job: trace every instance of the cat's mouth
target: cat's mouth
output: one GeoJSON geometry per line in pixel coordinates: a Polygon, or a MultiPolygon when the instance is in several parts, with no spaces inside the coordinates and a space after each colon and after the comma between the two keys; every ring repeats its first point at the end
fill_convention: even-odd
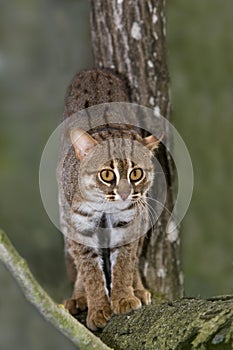
{"type": "Polygon", "coordinates": [[[120,194],[114,194],[106,195],[106,199],[111,202],[115,201],[119,203],[120,202],[134,202],[138,201],[141,197],[141,193],[135,193],[130,195],[126,194],[122,193],[124,194],[118,195],[120,194]]]}

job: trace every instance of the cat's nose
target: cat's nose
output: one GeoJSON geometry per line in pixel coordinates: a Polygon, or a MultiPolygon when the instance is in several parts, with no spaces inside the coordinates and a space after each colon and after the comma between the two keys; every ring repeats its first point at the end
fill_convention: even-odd
{"type": "Polygon", "coordinates": [[[129,195],[129,193],[124,192],[120,194],[120,198],[121,197],[123,201],[127,199],[129,195]]]}
{"type": "Polygon", "coordinates": [[[124,202],[127,199],[131,192],[131,187],[127,180],[123,179],[121,180],[120,181],[118,187],[118,193],[124,202]]]}

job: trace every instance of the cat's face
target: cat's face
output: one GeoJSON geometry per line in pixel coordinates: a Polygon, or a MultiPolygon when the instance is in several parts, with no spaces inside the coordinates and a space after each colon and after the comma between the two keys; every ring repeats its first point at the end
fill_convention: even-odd
{"type": "Polygon", "coordinates": [[[152,161],[152,154],[151,150],[157,146],[158,141],[150,137],[141,142],[128,138],[123,140],[121,138],[104,140],[103,142],[99,143],[86,133],[80,134],[80,130],[76,135],[71,135],[72,142],[75,150],[76,156],[80,161],[79,186],[83,198],[91,201],[121,204],[128,202],[136,202],[146,195],[152,184],[154,175],[154,169],[152,161]]]}
{"type": "Polygon", "coordinates": [[[130,201],[134,202],[138,200],[143,196],[144,196],[151,186],[153,178],[153,167],[150,163],[146,168],[143,163],[139,164],[134,163],[131,159],[120,159],[116,158],[109,161],[102,166],[99,170],[96,175],[96,185],[100,190],[104,196],[107,201],[130,201]]]}

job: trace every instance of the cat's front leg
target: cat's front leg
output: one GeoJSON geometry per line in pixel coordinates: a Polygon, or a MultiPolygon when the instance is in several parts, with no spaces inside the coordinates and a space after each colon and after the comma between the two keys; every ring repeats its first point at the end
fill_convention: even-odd
{"type": "Polygon", "coordinates": [[[81,275],[76,273],[76,279],[72,296],[71,298],[64,301],[64,305],[66,309],[68,309],[71,314],[74,315],[78,314],[79,311],[83,311],[86,310],[87,306],[87,300],[86,293],[83,282],[81,278],[81,275]]]}
{"type": "Polygon", "coordinates": [[[102,267],[102,260],[95,248],[89,247],[73,242],[72,249],[72,254],[78,273],[72,297],[68,306],[71,306],[75,303],[74,307],[81,308],[80,300],[82,303],[84,308],[86,301],[87,303],[88,311],[86,323],[91,330],[96,330],[99,328],[103,328],[111,317],[112,313],[106,287],[105,279],[102,267]],[[86,294],[82,294],[82,287],[86,294]]]}
{"type": "Polygon", "coordinates": [[[147,290],[144,287],[141,280],[140,273],[139,274],[137,263],[134,270],[134,275],[133,282],[134,292],[135,296],[140,299],[143,304],[147,305],[151,304],[151,293],[147,290]]]}
{"type": "Polygon", "coordinates": [[[108,297],[105,290],[105,284],[102,277],[102,273],[94,263],[93,266],[93,271],[85,280],[85,284],[87,291],[87,295],[88,313],[86,322],[88,327],[93,331],[104,327],[110,319],[112,315],[112,311],[110,305],[108,297]]]}
{"type": "Polygon", "coordinates": [[[87,321],[87,326],[92,330],[96,330],[99,328],[103,328],[111,317],[112,313],[106,287],[105,278],[102,266],[102,260],[95,248],[85,247],[81,248],[81,253],[78,260],[78,272],[82,279],[86,293],[88,310],[87,321]]]}
{"type": "Polygon", "coordinates": [[[111,305],[112,309],[115,314],[124,314],[141,307],[141,301],[134,295],[133,288],[133,277],[136,255],[137,243],[135,242],[130,244],[123,246],[119,248],[115,248],[111,253],[111,276],[112,280],[111,295],[111,305]]]}

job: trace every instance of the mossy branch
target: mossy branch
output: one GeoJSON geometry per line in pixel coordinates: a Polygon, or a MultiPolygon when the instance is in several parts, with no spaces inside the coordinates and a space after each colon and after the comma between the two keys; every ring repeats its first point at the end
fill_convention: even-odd
{"type": "Polygon", "coordinates": [[[175,350],[180,349],[184,350],[195,349],[208,350],[217,349],[231,350],[233,342],[233,296],[226,296],[205,300],[184,298],[173,302],[161,302],[142,309],[128,315],[115,316],[102,331],[96,332],[97,337],[75,319],[62,307],[53,302],[53,301],[37,282],[30,271],[26,262],[17,252],[4,232],[0,230],[0,259],[6,266],[17,281],[24,293],[27,299],[38,309],[40,313],[81,350],[111,350],[106,344],[115,349],[125,349],[166,350],[170,349],[175,350]]]}
{"type": "Polygon", "coordinates": [[[39,311],[43,315],[45,319],[51,323],[81,350],[109,350],[111,349],[86,328],[71,316],[63,307],[56,304],[48,295],[38,283],[33,276],[26,262],[17,252],[4,232],[0,229],[0,259],[15,278],[22,290],[25,296],[39,311]]]}
{"type": "Polygon", "coordinates": [[[233,350],[233,296],[228,295],[206,300],[191,298],[184,298],[171,302],[159,302],[143,308],[129,315],[118,316],[113,318],[101,332],[100,337],[105,343],[111,346],[115,349],[121,350],[125,349],[130,350],[149,350],[233,350]]]}

